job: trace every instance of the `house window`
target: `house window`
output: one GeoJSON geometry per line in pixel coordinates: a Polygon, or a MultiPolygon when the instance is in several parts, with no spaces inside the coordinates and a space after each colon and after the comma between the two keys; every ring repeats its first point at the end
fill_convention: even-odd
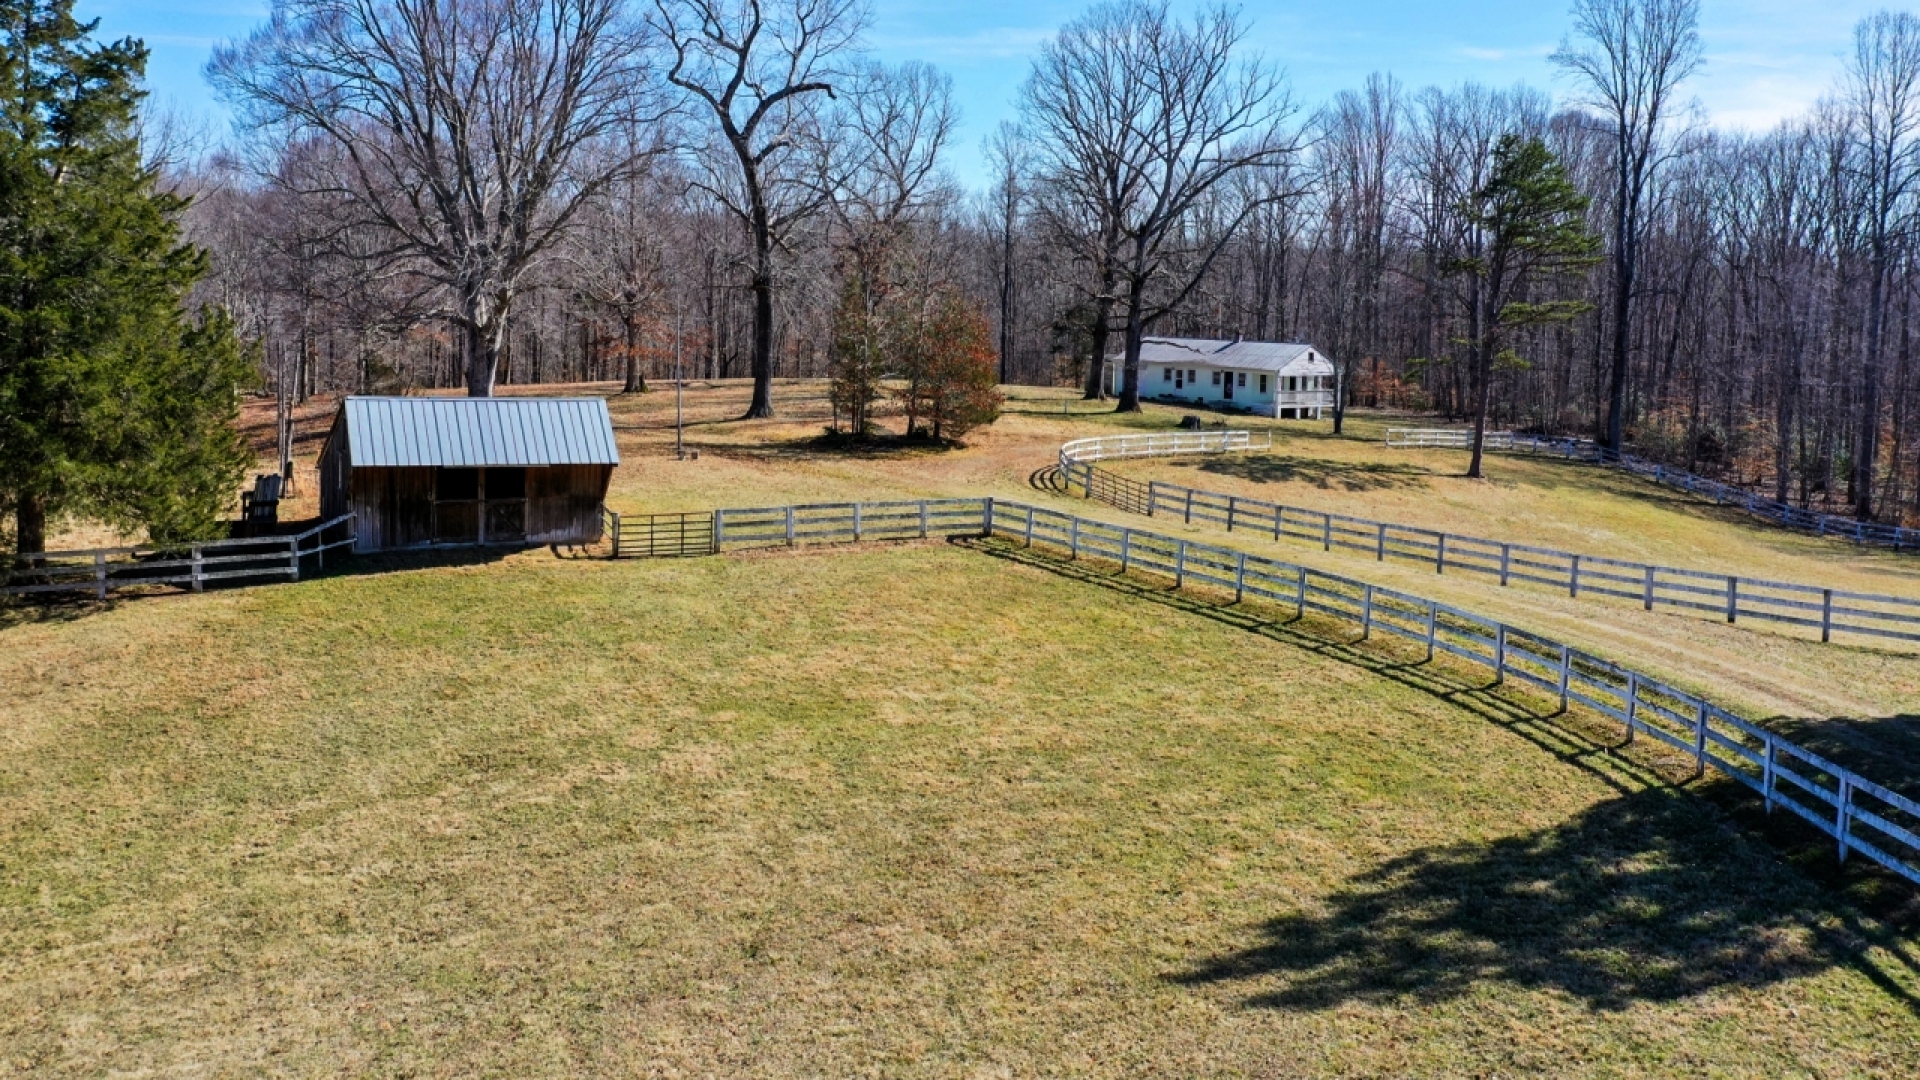
{"type": "Polygon", "coordinates": [[[1173,375],[1173,369],[1162,369],[1163,373],[1163,382],[1171,382],[1173,375]]]}
{"type": "Polygon", "coordinates": [[[1237,374],[1237,385],[1244,387],[1247,382],[1246,373],[1242,372],[1237,374]]]}
{"type": "Polygon", "coordinates": [[[1268,389],[1268,376],[1262,373],[1259,377],[1258,390],[1262,393],[1266,393],[1268,389]]]}
{"type": "Polygon", "coordinates": [[[1187,381],[1190,383],[1197,383],[1197,369],[1188,369],[1187,374],[1187,381]]]}
{"type": "Polygon", "coordinates": [[[1221,377],[1220,379],[1221,373],[1216,370],[1211,373],[1211,383],[1216,386],[1220,385],[1221,377]]]}

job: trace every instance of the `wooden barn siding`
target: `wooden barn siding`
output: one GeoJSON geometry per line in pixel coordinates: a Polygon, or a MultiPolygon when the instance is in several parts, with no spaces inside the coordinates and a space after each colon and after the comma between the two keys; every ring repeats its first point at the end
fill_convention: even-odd
{"type": "Polygon", "coordinates": [[[532,544],[584,544],[600,539],[602,526],[601,509],[610,480],[612,465],[571,465],[529,469],[527,480],[527,541],[532,544]]]}
{"type": "MultiPolygon", "coordinates": [[[[357,516],[357,552],[428,546],[434,540],[434,467],[352,469],[350,508],[357,516]]],[[[610,479],[612,466],[586,465],[527,469],[526,542],[530,544],[587,544],[601,537],[601,507],[610,479]]],[[[472,506],[456,508],[472,515],[472,506]]]]}
{"type": "Polygon", "coordinates": [[[344,431],[340,417],[337,413],[318,464],[321,516],[323,520],[331,520],[349,512],[351,499],[351,463],[344,431]]]}

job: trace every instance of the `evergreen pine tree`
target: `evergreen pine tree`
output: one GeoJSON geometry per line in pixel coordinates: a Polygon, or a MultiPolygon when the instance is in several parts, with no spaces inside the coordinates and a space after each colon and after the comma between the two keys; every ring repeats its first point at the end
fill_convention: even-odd
{"type": "Polygon", "coordinates": [[[43,551],[49,517],[70,512],[147,532],[158,543],[211,535],[249,460],[235,427],[238,386],[250,373],[227,317],[218,312],[188,313],[187,295],[209,266],[206,253],[181,241],[176,221],[186,201],[161,191],[141,159],[136,120],[147,50],[139,41],[94,42],[95,22],[81,23],[72,16],[72,0],[0,0],[0,521],[13,518],[17,551],[43,551]]]}

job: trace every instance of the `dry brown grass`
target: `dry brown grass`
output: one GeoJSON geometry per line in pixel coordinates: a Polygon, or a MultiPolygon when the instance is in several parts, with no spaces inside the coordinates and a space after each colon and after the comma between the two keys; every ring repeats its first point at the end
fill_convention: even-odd
{"type": "MultiPolygon", "coordinates": [[[[362,562],[359,573],[287,586],[11,616],[0,631],[0,1069],[19,1073],[570,1074],[1912,1075],[1920,1061],[1912,934],[1863,914],[1852,898],[1872,878],[1782,860],[1799,849],[1728,799],[1695,797],[1656,762],[1608,753],[1609,734],[1486,695],[1471,675],[1341,645],[1340,635],[993,545],[940,544],[653,563],[559,562],[547,554],[362,562]]],[[[1637,556],[1687,564],[1752,558],[1788,580],[1855,574],[1916,595],[1905,562],[1793,537],[1640,490],[1601,471],[1496,458],[1489,483],[1458,481],[1451,457],[1410,458],[1282,424],[1277,455],[1126,467],[1202,486],[1487,535],[1590,547],[1599,528],[1643,537],[1637,556]]],[[[835,499],[998,494],[1140,525],[1143,521],[1030,486],[1064,438],[1173,423],[1180,414],[1058,416],[1061,394],[1022,392],[1013,412],[958,452],[826,453],[808,445],[829,417],[816,385],[781,385],[782,419],[741,425],[742,384],[689,392],[691,461],[673,459],[670,391],[612,399],[624,460],[609,501],[625,513],[835,499]]],[[[1497,586],[1235,534],[1235,544],[1457,602],[1653,670],[1737,707],[1803,721],[1918,713],[1914,658],[1497,586]]]]}
{"type": "Polygon", "coordinates": [[[1910,1074],[1920,1061],[1911,947],[1780,858],[1764,839],[1641,761],[1611,756],[1581,727],[1546,722],[1478,690],[1470,675],[1343,647],[1328,627],[1297,627],[998,545],[928,545],[670,562],[559,562],[542,552],[137,604],[0,630],[0,1067],[20,1074],[849,1075],[1910,1074]]]}

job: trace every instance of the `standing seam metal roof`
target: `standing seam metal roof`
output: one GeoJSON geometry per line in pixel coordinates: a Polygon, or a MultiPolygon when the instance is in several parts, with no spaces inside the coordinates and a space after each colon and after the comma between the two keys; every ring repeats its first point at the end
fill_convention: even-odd
{"type": "Polygon", "coordinates": [[[354,467],[458,467],[620,464],[604,398],[530,398],[348,397],[343,406],[350,459],[354,467]]]}
{"type": "Polygon", "coordinates": [[[1235,340],[1146,337],[1142,343],[1141,361],[1151,363],[1190,363],[1201,366],[1277,372],[1292,368],[1305,372],[1332,374],[1332,364],[1309,344],[1235,340]]]}

